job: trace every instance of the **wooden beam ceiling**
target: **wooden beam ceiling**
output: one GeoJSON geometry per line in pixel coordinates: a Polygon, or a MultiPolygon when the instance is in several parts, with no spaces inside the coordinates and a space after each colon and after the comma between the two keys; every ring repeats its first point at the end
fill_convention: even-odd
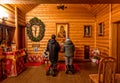
{"type": "MultiPolygon", "coordinates": [[[[23,14],[25,14],[31,10],[38,5],[40,4],[4,4],[6,5],[2,4],[4,6],[8,9],[11,9],[7,7],[10,7],[13,8],[17,7],[22,13],[23,14]],[[7,6],[7,5],[8,5],[9,6],[7,6]]],[[[78,4],[81,5],[85,8],[87,9],[87,11],[92,12],[90,13],[94,15],[92,16],[96,16],[98,12],[105,8],[105,7],[109,5],[107,4],[78,4]]],[[[75,6],[76,6],[76,5],[75,4],[75,6]]]]}
{"type": "Polygon", "coordinates": [[[92,16],[95,16],[106,7],[110,5],[108,4],[80,4],[90,12],[94,15],[92,16]]]}
{"type": "Polygon", "coordinates": [[[9,4],[13,7],[17,7],[19,10],[25,14],[35,7],[39,4],[78,4],[82,5],[83,4],[84,5],[85,4],[84,8],[85,7],[89,10],[87,11],[92,11],[92,12],[95,16],[98,10],[93,10],[95,9],[99,8],[98,9],[102,7],[103,8],[102,4],[103,5],[105,5],[101,3],[108,3],[106,4],[111,3],[120,3],[120,0],[0,0],[0,4],[9,4]]]}
{"type": "Polygon", "coordinates": [[[0,3],[4,3],[9,4],[7,3],[12,4],[39,4],[37,3],[42,4],[57,4],[61,3],[66,4],[86,4],[84,3],[89,4],[96,4],[109,3],[120,3],[120,0],[0,0],[0,3]]]}
{"type": "Polygon", "coordinates": [[[9,4],[13,7],[17,7],[21,12],[25,14],[38,5],[39,4],[9,4]]]}

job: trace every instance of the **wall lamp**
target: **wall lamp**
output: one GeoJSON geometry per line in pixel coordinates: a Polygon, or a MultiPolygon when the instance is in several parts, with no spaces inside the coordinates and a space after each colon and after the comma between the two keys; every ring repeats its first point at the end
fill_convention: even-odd
{"type": "Polygon", "coordinates": [[[57,9],[59,9],[63,10],[67,8],[68,7],[63,4],[58,4],[57,7],[57,9]]]}
{"type": "Polygon", "coordinates": [[[2,21],[2,23],[6,23],[4,22],[8,19],[8,15],[4,10],[4,9],[0,7],[0,12],[1,10],[0,14],[0,18],[2,21]]]}

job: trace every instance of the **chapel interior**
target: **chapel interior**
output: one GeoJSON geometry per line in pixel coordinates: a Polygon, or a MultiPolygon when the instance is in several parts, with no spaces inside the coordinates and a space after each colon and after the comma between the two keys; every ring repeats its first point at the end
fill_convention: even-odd
{"type": "MultiPolygon", "coordinates": [[[[75,83],[99,83],[97,82],[91,81],[90,74],[98,74],[100,70],[99,71],[99,66],[103,59],[107,58],[108,61],[110,56],[110,58],[114,58],[115,62],[115,82],[100,82],[103,83],[120,83],[120,50],[119,52],[120,46],[120,5],[120,1],[115,0],[113,1],[107,1],[109,2],[103,0],[99,1],[81,0],[43,0],[2,0],[0,2],[0,83],[60,83],[64,82],[75,83]],[[61,47],[66,38],[71,39],[75,46],[74,59],[74,63],[79,67],[77,72],[73,75],[66,75],[65,70],[61,71],[59,70],[57,77],[47,76],[45,74],[47,66],[49,65],[49,60],[44,58],[43,53],[47,45],[48,40],[50,39],[52,34],[56,35],[56,39],[59,43],[61,47]],[[64,26],[66,32],[65,34],[65,38],[61,38],[57,37],[57,35],[60,29],[60,26],[64,26]],[[95,59],[95,61],[92,60],[94,56],[93,51],[95,50],[99,50],[99,53],[95,59]],[[40,64],[37,66],[34,65],[30,66],[25,66],[30,63],[31,64],[40,64]]],[[[60,51],[58,57],[59,55],[58,61],[58,65],[60,68],[60,64],[64,64],[65,60],[64,53],[60,51]]],[[[109,69],[114,66],[109,65],[110,67],[106,69],[108,75],[111,70],[109,69]]],[[[108,78],[103,78],[104,80],[108,78]]],[[[109,62],[113,62],[113,60],[109,62]]]]}

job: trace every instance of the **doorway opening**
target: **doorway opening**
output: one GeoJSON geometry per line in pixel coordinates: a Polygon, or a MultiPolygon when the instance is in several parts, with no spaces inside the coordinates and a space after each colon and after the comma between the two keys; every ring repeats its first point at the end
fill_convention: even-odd
{"type": "Polygon", "coordinates": [[[119,51],[120,47],[120,22],[116,22],[112,24],[112,56],[117,59],[117,72],[119,72],[120,74],[120,49],[119,51]]]}

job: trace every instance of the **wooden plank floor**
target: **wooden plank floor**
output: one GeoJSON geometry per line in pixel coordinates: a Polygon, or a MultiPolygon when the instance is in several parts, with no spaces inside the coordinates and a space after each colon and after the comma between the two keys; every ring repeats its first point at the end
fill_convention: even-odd
{"type": "Polygon", "coordinates": [[[78,63],[80,67],[80,71],[76,72],[74,75],[70,74],[72,75],[67,75],[66,76],[65,71],[59,71],[58,75],[55,77],[50,76],[46,76],[46,65],[41,65],[37,67],[28,67],[26,70],[16,77],[10,77],[2,81],[1,83],[90,83],[90,80],[88,75],[91,73],[97,73],[97,67],[95,63],[87,62],[78,62],[77,65],[78,63]]]}

